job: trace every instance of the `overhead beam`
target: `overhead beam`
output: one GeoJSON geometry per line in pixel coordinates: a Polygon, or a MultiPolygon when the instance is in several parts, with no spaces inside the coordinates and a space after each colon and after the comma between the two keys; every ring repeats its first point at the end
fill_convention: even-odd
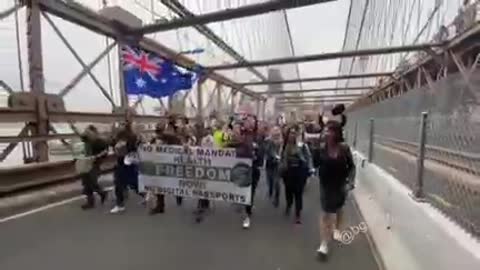
{"type": "Polygon", "coordinates": [[[300,102],[292,102],[280,103],[279,106],[296,106],[305,105],[309,106],[316,105],[328,104],[337,103],[348,104],[356,102],[353,100],[327,100],[325,101],[318,101],[300,102]]]}
{"type": "Polygon", "coordinates": [[[333,80],[356,79],[366,78],[379,77],[388,77],[394,74],[391,72],[383,72],[379,73],[374,73],[356,74],[342,75],[336,76],[318,77],[308,78],[304,78],[285,80],[266,81],[260,82],[245,82],[240,84],[244,86],[261,85],[283,84],[292,83],[308,82],[323,81],[333,80]]]}
{"type": "Polygon", "coordinates": [[[301,99],[305,100],[310,99],[329,98],[353,98],[357,97],[356,98],[363,96],[363,94],[348,94],[344,95],[327,95],[309,96],[298,96],[280,97],[276,98],[281,101],[288,100],[301,100],[301,99]]]}
{"type": "Polygon", "coordinates": [[[296,99],[290,100],[280,100],[278,104],[285,104],[294,103],[292,104],[301,103],[314,103],[333,102],[353,102],[360,98],[360,97],[353,98],[355,97],[350,98],[344,97],[346,98],[334,99],[336,98],[326,99],[312,99],[300,100],[296,99]]]}
{"type": "Polygon", "coordinates": [[[342,91],[353,91],[366,90],[370,90],[374,88],[376,86],[367,86],[365,87],[349,87],[329,88],[309,89],[288,90],[277,91],[273,92],[266,91],[262,92],[257,92],[258,94],[269,95],[274,95],[295,94],[300,94],[316,92],[321,92],[342,91]]]}
{"type": "Polygon", "coordinates": [[[344,51],[327,53],[310,55],[289,57],[279,58],[266,60],[252,61],[248,63],[236,63],[212,66],[207,67],[211,70],[224,70],[251,67],[257,67],[275,65],[279,65],[297,63],[303,62],[320,61],[337,59],[354,57],[376,55],[380,55],[405,52],[420,51],[443,46],[443,43],[434,43],[430,44],[424,44],[400,46],[379,48],[366,49],[351,51],[344,51]]]}
{"type": "Polygon", "coordinates": [[[352,102],[353,104],[354,100],[349,99],[351,100],[323,100],[315,101],[297,102],[287,102],[278,104],[279,106],[292,105],[300,105],[304,104],[319,105],[326,103],[345,103],[352,102]]]}
{"type": "Polygon", "coordinates": [[[289,103],[298,103],[313,102],[332,101],[352,101],[358,99],[356,98],[321,98],[319,99],[312,99],[294,100],[284,100],[279,102],[280,104],[289,103]]]}
{"type": "Polygon", "coordinates": [[[258,15],[285,9],[301,7],[321,3],[330,2],[336,0],[271,0],[266,2],[242,6],[237,8],[222,10],[204,14],[198,16],[185,18],[174,19],[167,22],[157,23],[151,24],[137,29],[133,29],[131,33],[142,34],[146,34],[163,31],[167,31],[186,27],[206,24],[210,23],[223,21],[258,15]]]}
{"type": "MultiPolygon", "coordinates": [[[[128,27],[120,25],[109,20],[103,16],[92,10],[73,2],[65,2],[57,0],[36,0],[42,10],[68,21],[86,28],[99,34],[108,36],[115,39],[128,36],[125,32],[128,27]]],[[[173,61],[177,65],[190,70],[199,65],[194,60],[171,49],[159,43],[153,39],[142,37],[138,37],[138,45],[142,48],[158,54],[173,61]]],[[[207,72],[206,77],[219,83],[235,89],[251,97],[262,99],[266,99],[265,98],[231,80],[224,76],[214,72],[207,72]]]]}
{"type": "Polygon", "coordinates": [[[55,0],[37,0],[38,3],[41,9],[45,11],[70,22],[81,26],[86,28],[99,34],[106,35],[112,38],[118,37],[121,33],[120,29],[116,27],[107,19],[103,17],[96,12],[80,5],[74,2],[66,2],[55,0]]]}
{"type": "Polygon", "coordinates": [[[295,103],[281,104],[280,106],[281,108],[292,107],[298,108],[299,107],[311,107],[328,105],[341,103],[345,105],[349,105],[353,103],[353,101],[349,101],[347,102],[326,102],[308,103],[295,103]]]}
{"type": "MultiPolygon", "coordinates": [[[[220,37],[216,34],[208,27],[205,25],[195,25],[194,27],[196,30],[207,38],[219,48],[229,55],[238,62],[247,63],[248,61],[228,44],[220,37]]],[[[189,10],[177,0],[160,0],[163,4],[181,18],[193,18],[197,16],[189,10]]],[[[268,79],[265,76],[253,67],[248,67],[247,69],[261,80],[264,81],[268,79]]]]}
{"type": "MultiPolygon", "coordinates": [[[[294,108],[309,107],[310,109],[313,107],[317,107],[315,106],[321,107],[321,106],[337,104],[336,102],[327,102],[323,103],[314,103],[296,104],[289,104],[281,105],[281,108],[294,108]]],[[[354,102],[341,102],[345,105],[349,105],[353,103],[354,102]]]]}

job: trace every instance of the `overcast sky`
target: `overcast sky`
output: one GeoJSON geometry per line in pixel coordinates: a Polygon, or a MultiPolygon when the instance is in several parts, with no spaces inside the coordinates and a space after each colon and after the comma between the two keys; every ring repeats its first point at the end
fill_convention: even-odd
{"type": "MultiPolygon", "coordinates": [[[[338,0],[338,1],[307,7],[287,11],[291,26],[295,49],[297,55],[316,54],[324,52],[341,51],[342,47],[350,2],[349,0],[338,0]]],[[[300,64],[300,69],[301,77],[315,77],[333,75],[337,74],[338,70],[339,60],[315,62],[300,64]]],[[[335,86],[335,81],[325,81],[327,82],[303,83],[304,88],[335,86]]]]}
{"type": "MultiPolygon", "coordinates": [[[[341,50],[350,0],[340,0],[336,1],[288,11],[288,16],[293,38],[296,55],[302,55],[341,50]]],[[[61,89],[82,69],[44,19],[42,19],[42,28],[44,71],[46,83],[46,92],[55,93],[61,89]]],[[[0,40],[5,41],[0,43],[0,56],[3,60],[0,64],[0,78],[7,82],[15,89],[19,89],[18,66],[16,56],[14,17],[10,17],[0,22],[0,40]]],[[[100,53],[105,45],[102,37],[82,28],[69,24],[51,16],[60,29],[87,64],[100,53]]],[[[86,78],[64,99],[69,110],[80,110],[109,111],[110,107],[107,102],[90,79],[86,78]]],[[[275,21],[282,17],[271,15],[272,21],[266,26],[272,28],[271,32],[267,30],[260,36],[248,41],[259,51],[259,55],[267,58],[280,57],[284,55],[268,55],[277,49],[280,53],[288,44],[278,44],[278,38],[271,36],[277,31],[275,21]]],[[[300,77],[308,77],[333,75],[338,73],[338,60],[304,64],[300,65],[300,77]]],[[[222,33],[224,39],[229,43],[251,37],[248,23],[260,18],[258,16],[237,21],[226,34],[222,33]],[[236,41],[234,34],[242,31],[236,41]]],[[[146,0],[110,0],[109,4],[123,4],[132,12],[147,21],[150,15],[146,9],[141,7],[138,3],[150,3],[146,0]]],[[[198,5],[199,1],[195,0],[187,0],[187,6],[197,13],[210,11],[209,8],[215,8],[213,3],[222,3],[222,8],[228,8],[239,1],[202,2],[212,5],[198,5]]],[[[108,87],[105,59],[92,71],[97,75],[103,86],[108,87]]],[[[173,45],[177,40],[172,33],[161,33],[160,37],[168,36],[169,38],[161,38],[161,42],[177,50],[183,50],[173,45]]],[[[191,28],[180,33],[180,37],[189,35],[189,41],[202,38],[195,30],[191,28]]],[[[324,86],[334,86],[334,81],[304,84],[304,88],[324,86]]],[[[198,41],[182,49],[191,49],[198,44],[209,50],[215,46],[198,41]]],[[[258,54],[247,50],[242,46],[240,51],[246,54],[247,59],[257,58],[258,54]]],[[[4,10],[12,4],[14,0],[0,0],[0,10],[4,10]]],[[[81,2],[98,9],[99,0],[82,0],[81,2]]],[[[23,11],[19,13],[21,29],[24,30],[25,17],[23,11]]],[[[166,14],[165,8],[157,1],[156,12],[166,14]]],[[[22,33],[22,49],[25,56],[26,50],[26,42],[24,33],[22,33]]],[[[24,55],[24,70],[28,75],[27,59],[24,55]]],[[[246,81],[240,76],[236,75],[235,80],[246,81]]],[[[212,25],[213,29],[220,33],[220,28],[212,25]]],[[[252,3],[258,0],[248,0],[241,3],[252,3]]],[[[246,70],[239,73],[251,76],[246,70]]],[[[202,64],[212,64],[207,62],[203,59],[202,64]]],[[[112,77],[117,77],[116,71],[112,77]]],[[[264,89],[256,88],[259,92],[264,89]]],[[[213,55],[212,62],[216,59],[213,55]]]]}

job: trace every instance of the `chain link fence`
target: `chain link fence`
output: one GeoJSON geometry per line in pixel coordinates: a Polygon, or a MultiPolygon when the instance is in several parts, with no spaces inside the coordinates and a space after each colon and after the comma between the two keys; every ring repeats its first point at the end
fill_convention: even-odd
{"type": "Polygon", "coordinates": [[[372,162],[389,172],[410,189],[420,199],[424,200],[436,207],[459,224],[467,231],[478,237],[480,236],[480,189],[480,72],[476,71],[468,83],[461,74],[455,74],[435,83],[430,87],[426,85],[419,89],[412,90],[400,96],[349,113],[346,130],[348,142],[367,157],[371,150],[372,162]],[[422,118],[423,112],[427,113],[425,129],[425,148],[422,168],[419,164],[422,118]],[[374,142],[370,150],[371,136],[374,142]],[[370,135],[373,122],[373,136],[370,135]]]}

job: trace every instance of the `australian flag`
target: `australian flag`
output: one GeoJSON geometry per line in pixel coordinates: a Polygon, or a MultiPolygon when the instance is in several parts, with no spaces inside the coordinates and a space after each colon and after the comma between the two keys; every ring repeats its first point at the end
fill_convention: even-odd
{"type": "Polygon", "coordinates": [[[125,44],[122,48],[122,58],[125,86],[125,90],[128,95],[146,95],[155,98],[171,96],[176,92],[182,90],[189,90],[198,78],[198,73],[194,72],[183,72],[178,69],[171,60],[163,58],[154,54],[125,44]]]}

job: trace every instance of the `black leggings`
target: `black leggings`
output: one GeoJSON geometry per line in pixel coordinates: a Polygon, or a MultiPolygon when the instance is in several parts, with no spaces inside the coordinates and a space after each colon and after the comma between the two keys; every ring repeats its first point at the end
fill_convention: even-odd
{"type": "Polygon", "coordinates": [[[261,173],[259,168],[257,167],[252,167],[252,175],[251,194],[251,204],[246,206],[245,209],[248,216],[250,216],[252,215],[252,211],[254,200],[254,199],[256,188],[258,184],[260,176],[261,173]]]}
{"type": "Polygon", "coordinates": [[[307,178],[303,168],[297,167],[291,167],[286,170],[283,178],[285,187],[286,206],[289,211],[290,208],[295,200],[295,211],[296,217],[300,217],[301,212],[303,207],[303,194],[306,181],[307,178]]]}

